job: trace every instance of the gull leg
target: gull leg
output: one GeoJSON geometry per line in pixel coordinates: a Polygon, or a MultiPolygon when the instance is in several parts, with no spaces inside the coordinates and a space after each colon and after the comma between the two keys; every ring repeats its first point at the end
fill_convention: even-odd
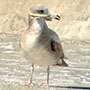
{"type": "Polygon", "coordinates": [[[47,71],[47,87],[49,84],[49,76],[50,72],[49,74],[50,68],[50,66],[48,66],[47,71]]]}
{"type": "Polygon", "coordinates": [[[32,64],[31,74],[29,83],[28,84],[24,84],[25,86],[32,85],[33,87],[32,78],[34,71],[34,64],[32,64]]]}
{"type": "Polygon", "coordinates": [[[47,69],[47,83],[46,84],[42,84],[39,86],[47,86],[48,88],[49,84],[49,74],[50,66],[48,66],[47,69]]]}
{"type": "Polygon", "coordinates": [[[34,64],[32,64],[31,74],[30,79],[30,80],[29,84],[32,85],[33,85],[32,81],[32,77],[34,72],[34,64]]]}

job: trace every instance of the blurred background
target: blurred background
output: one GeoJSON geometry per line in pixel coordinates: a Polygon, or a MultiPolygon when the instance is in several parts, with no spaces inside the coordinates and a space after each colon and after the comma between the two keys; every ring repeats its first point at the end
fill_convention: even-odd
{"type": "Polygon", "coordinates": [[[44,5],[45,6],[49,8],[51,12],[59,14],[61,17],[61,21],[57,22],[59,21],[46,22],[48,23],[50,28],[54,29],[60,36],[60,38],[70,39],[81,40],[90,40],[90,0],[59,0],[0,0],[0,32],[1,32],[9,33],[20,34],[23,29],[27,28],[28,24],[28,15],[30,11],[30,7],[34,6],[38,4],[44,5]]]}
{"type": "MultiPolygon", "coordinates": [[[[20,52],[20,38],[22,31],[26,29],[28,26],[28,15],[30,12],[30,7],[40,4],[45,6],[49,8],[52,13],[55,13],[60,15],[62,20],[58,21],[53,20],[52,22],[47,22],[48,26],[55,31],[56,31],[59,36],[60,37],[63,48],[65,55],[69,59],[65,60],[68,63],[69,67],[51,67],[50,80],[50,86],[51,84],[50,90],[69,90],[69,88],[61,88],[61,86],[66,87],[64,86],[74,87],[81,87],[77,89],[80,90],[84,87],[84,90],[87,88],[90,90],[90,0],[0,0],[0,90],[47,90],[47,88],[45,87],[40,87],[40,84],[46,82],[46,67],[42,67],[35,65],[35,71],[33,79],[34,84],[36,85],[34,87],[28,86],[21,86],[25,84],[23,83],[28,83],[28,82],[30,78],[30,73],[31,65],[28,61],[23,58],[20,52]]],[[[73,89],[76,90],[75,88],[73,89]]]]}

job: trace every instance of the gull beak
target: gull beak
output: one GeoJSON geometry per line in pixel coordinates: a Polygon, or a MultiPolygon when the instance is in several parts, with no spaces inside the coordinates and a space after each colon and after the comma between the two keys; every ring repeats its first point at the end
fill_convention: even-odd
{"type": "Polygon", "coordinates": [[[60,20],[62,18],[58,15],[56,15],[55,18],[56,20],[60,20]]]}
{"type": "Polygon", "coordinates": [[[51,15],[52,19],[59,20],[61,19],[60,15],[51,15]]]}
{"type": "Polygon", "coordinates": [[[53,15],[51,14],[46,17],[44,18],[48,21],[52,21],[52,19],[59,20],[62,18],[58,15],[53,15]]]}

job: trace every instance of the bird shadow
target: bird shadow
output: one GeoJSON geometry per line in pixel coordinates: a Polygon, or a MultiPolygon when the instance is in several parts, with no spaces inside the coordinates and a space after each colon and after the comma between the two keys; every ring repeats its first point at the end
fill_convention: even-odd
{"type": "Polygon", "coordinates": [[[56,85],[58,86],[53,85],[49,85],[49,87],[54,88],[61,88],[74,89],[81,89],[86,90],[90,90],[90,87],[86,87],[78,86],[62,86],[56,85]]]}

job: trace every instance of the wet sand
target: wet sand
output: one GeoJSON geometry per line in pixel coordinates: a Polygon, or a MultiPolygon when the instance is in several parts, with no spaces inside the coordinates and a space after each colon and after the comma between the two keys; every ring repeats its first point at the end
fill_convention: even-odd
{"type": "MultiPolygon", "coordinates": [[[[23,58],[21,54],[19,45],[20,39],[20,35],[14,34],[7,34],[1,33],[0,36],[0,90],[46,90],[49,88],[42,86],[44,87],[40,87],[40,84],[45,83],[46,83],[46,68],[48,67],[42,67],[35,65],[35,72],[33,77],[33,81],[35,85],[36,86],[22,86],[26,83],[28,83],[30,75],[31,63],[27,63],[29,62],[23,58]]],[[[63,88],[60,86],[75,87],[90,87],[90,41],[81,41],[61,40],[66,57],[69,59],[65,60],[69,65],[69,67],[57,67],[51,66],[50,75],[50,85],[49,89],[52,90],[68,90],[68,88],[63,88]]],[[[69,89],[72,90],[73,90],[73,88],[69,89]]]]}

